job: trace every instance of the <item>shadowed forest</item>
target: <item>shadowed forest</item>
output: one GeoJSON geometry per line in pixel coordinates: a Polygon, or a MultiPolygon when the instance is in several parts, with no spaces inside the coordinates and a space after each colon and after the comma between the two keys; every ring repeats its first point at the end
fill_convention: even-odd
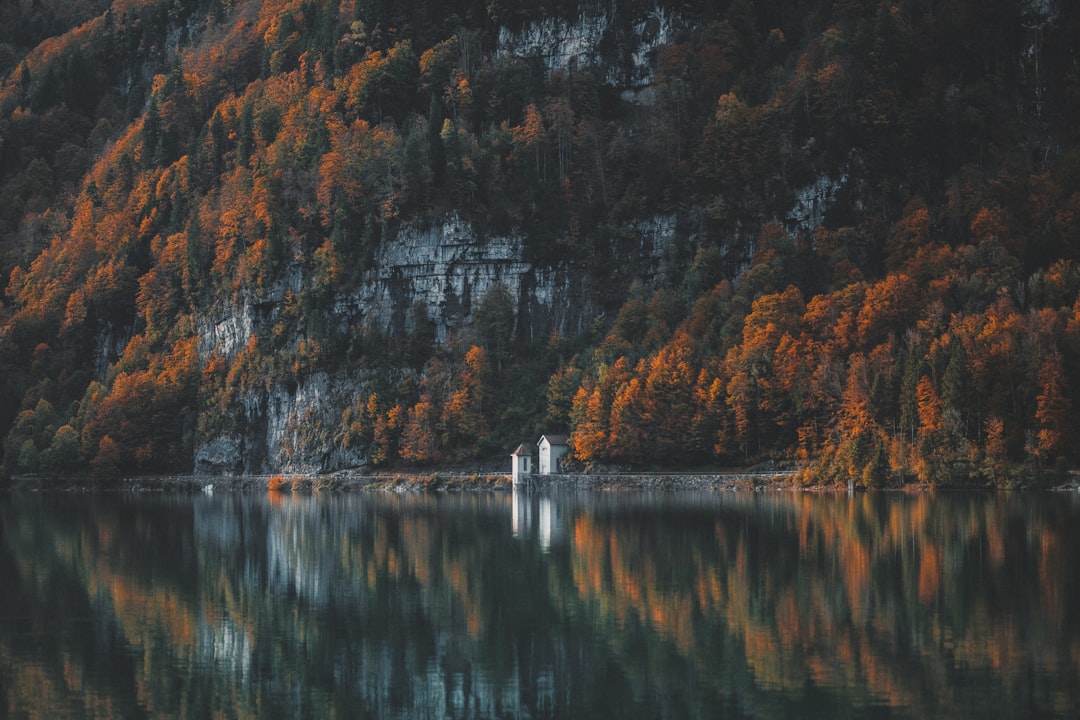
{"type": "Polygon", "coordinates": [[[294,419],[278,452],[252,462],[273,471],[319,445],[371,467],[467,463],[497,457],[542,432],[567,431],[576,462],[588,468],[742,466],[768,460],[800,463],[807,482],[867,485],[1052,483],[1077,460],[1074,395],[1080,384],[1080,123],[1080,6],[1063,0],[727,0],[577,2],[324,0],[18,0],[0,8],[0,475],[191,471],[199,447],[255,432],[272,388],[297,398],[315,377],[341,378],[349,390],[314,402],[294,419]],[[499,282],[469,301],[456,325],[405,296],[392,322],[353,312],[384,251],[406,230],[435,227],[451,216],[468,226],[476,243],[517,236],[529,270],[582,277],[595,316],[570,333],[499,282]],[[522,44],[536,27],[601,28],[589,61],[557,62],[522,44]],[[239,306],[254,308],[255,324],[229,352],[207,341],[207,328],[239,306]],[[656,273],[636,229],[659,218],[675,227],[656,273]]]}

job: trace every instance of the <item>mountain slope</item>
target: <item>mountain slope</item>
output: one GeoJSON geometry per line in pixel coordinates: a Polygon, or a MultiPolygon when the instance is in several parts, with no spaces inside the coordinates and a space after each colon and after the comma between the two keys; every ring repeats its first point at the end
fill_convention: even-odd
{"type": "Polygon", "coordinates": [[[1,271],[7,280],[0,312],[0,418],[5,472],[326,470],[399,461],[427,464],[495,456],[552,427],[571,431],[579,462],[643,465],[793,458],[815,463],[817,476],[846,481],[1002,479],[1070,460],[1071,390],[1080,381],[1076,209],[1077,12],[1061,2],[710,3],[432,3],[133,1],[11,8],[13,32],[3,38],[1,271]]]}

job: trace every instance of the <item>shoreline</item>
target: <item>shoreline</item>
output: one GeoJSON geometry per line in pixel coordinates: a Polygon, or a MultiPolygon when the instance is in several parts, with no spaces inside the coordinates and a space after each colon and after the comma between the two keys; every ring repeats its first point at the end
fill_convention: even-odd
{"type": "MultiPolygon", "coordinates": [[[[305,493],[328,492],[498,492],[511,491],[515,488],[509,473],[435,471],[429,472],[304,474],[300,473],[281,473],[262,475],[196,475],[192,474],[125,476],[118,479],[85,477],[22,476],[12,478],[7,492],[122,492],[145,493],[164,492],[187,493],[210,492],[243,493],[256,492],[305,493]]],[[[532,491],[550,489],[569,489],[603,491],[638,489],[673,490],[719,490],[810,489],[793,484],[797,473],[790,471],[761,473],[732,471],[715,473],[609,473],[533,476],[517,488],[532,491]]]]}
{"type": "MultiPolygon", "coordinates": [[[[582,490],[600,492],[627,490],[698,491],[771,491],[845,493],[851,491],[845,485],[803,485],[796,470],[752,471],[733,471],[723,472],[660,472],[533,475],[515,488],[509,473],[436,471],[428,472],[304,474],[288,473],[249,475],[148,475],[113,478],[30,476],[15,476],[3,491],[12,493],[105,492],[151,493],[161,492],[184,493],[221,493],[420,492],[507,492],[517,489],[529,491],[562,490],[582,490]]],[[[1073,476],[1068,483],[1054,485],[982,486],[908,484],[874,489],[854,488],[860,492],[894,492],[915,493],[961,491],[1045,490],[1080,491],[1080,479],[1073,476]]]]}
{"type": "Polygon", "coordinates": [[[515,487],[508,473],[483,473],[433,472],[432,473],[338,474],[320,475],[286,474],[247,476],[173,476],[124,478],[117,489],[130,492],[180,491],[187,492],[264,492],[299,493],[332,492],[506,492],[516,489],[531,491],[556,490],[580,490],[605,491],[640,489],[661,490],[737,490],[792,489],[796,474],[792,472],[757,473],[740,472],[724,473],[607,473],[534,476],[515,487]]]}

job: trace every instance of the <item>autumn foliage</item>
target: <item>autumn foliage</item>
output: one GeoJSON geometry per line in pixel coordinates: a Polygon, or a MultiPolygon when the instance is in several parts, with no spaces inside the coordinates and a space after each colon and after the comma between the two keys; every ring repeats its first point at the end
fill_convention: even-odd
{"type": "MultiPolygon", "coordinates": [[[[569,431],[581,465],[659,467],[790,461],[805,469],[808,481],[877,485],[1039,479],[1076,461],[1073,394],[1080,385],[1079,155],[1076,150],[1076,11],[1003,0],[977,13],[966,4],[682,2],[677,27],[652,49],[636,80],[587,62],[552,69],[539,57],[499,49],[500,30],[517,31],[547,11],[570,22],[595,11],[582,2],[542,8],[520,2],[390,3],[317,0],[23,3],[0,11],[0,426],[3,473],[188,470],[201,444],[251,431],[272,400],[319,376],[347,380],[354,392],[317,416],[291,418],[291,445],[320,445],[370,464],[466,462],[500,454],[542,431],[569,431]],[[403,227],[423,227],[453,216],[482,236],[523,236],[530,270],[573,276],[595,317],[568,330],[499,284],[434,318],[424,302],[396,309],[389,325],[371,321],[350,297],[403,227]],[[668,246],[647,248],[645,226],[669,218],[675,236],[668,246]],[[254,319],[235,339],[217,322],[231,313],[254,319]]],[[[600,44],[600,62],[618,66],[617,42],[653,9],[619,3],[609,44],[600,44]]],[[[270,470],[289,459],[253,456],[270,470]]]]}

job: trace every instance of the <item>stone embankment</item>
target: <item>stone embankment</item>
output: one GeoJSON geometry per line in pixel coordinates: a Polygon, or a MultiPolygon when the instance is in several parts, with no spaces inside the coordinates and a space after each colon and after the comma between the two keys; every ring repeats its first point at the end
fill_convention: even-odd
{"type": "MultiPolygon", "coordinates": [[[[297,474],[217,476],[163,476],[126,478],[120,484],[121,489],[131,491],[195,491],[242,492],[250,491],[311,492],[389,491],[394,492],[434,491],[486,491],[509,490],[512,486],[509,475],[498,473],[466,473],[434,472],[426,474],[412,473],[307,475],[297,474]]],[[[795,476],[791,471],[731,473],[610,473],[533,475],[518,488],[532,490],[555,489],[603,491],[626,489],[671,490],[711,490],[730,489],[751,490],[783,485],[795,476]]]]}
{"type": "Polygon", "coordinates": [[[796,477],[793,471],[771,471],[766,472],[681,474],[677,473],[617,473],[533,475],[520,485],[531,489],[573,489],[608,490],[632,488],[665,490],[684,489],[709,490],[728,489],[756,489],[764,487],[774,487],[796,477]]]}
{"type": "Polygon", "coordinates": [[[404,492],[429,490],[464,491],[509,490],[511,486],[509,475],[501,474],[435,472],[426,474],[405,473],[385,474],[291,474],[212,476],[203,475],[147,476],[124,478],[119,484],[119,489],[127,491],[220,492],[317,492],[390,491],[404,492]]]}
{"type": "MultiPolygon", "coordinates": [[[[338,474],[210,475],[170,475],[125,477],[118,480],[86,477],[17,476],[10,485],[10,490],[35,492],[77,491],[177,492],[280,492],[284,493],[382,491],[399,492],[438,491],[507,491],[514,487],[509,474],[486,472],[467,473],[442,471],[427,473],[338,474]]],[[[680,490],[759,489],[787,485],[795,474],[789,471],[732,473],[611,473],[534,475],[517,487],[528,490],[560,489],[601,491],[627,489],[680,490]]]]}

